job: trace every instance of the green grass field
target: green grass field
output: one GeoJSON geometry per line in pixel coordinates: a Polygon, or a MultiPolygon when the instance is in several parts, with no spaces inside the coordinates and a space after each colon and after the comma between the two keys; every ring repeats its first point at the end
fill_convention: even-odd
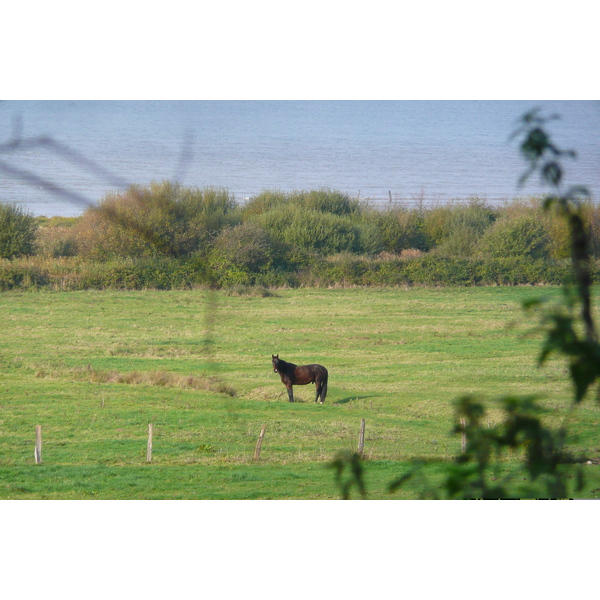
{"type": "MultiPolygon", "coordinates": [[[[572,400],[564,363],[554,360],[541,369],[535,365],[541,337],[534,329],[536,322],[524,314],[519,304],[526,298],[558,295],[558,288],[498,287],[488,288],[404,289],[313,289],[279,290],[271,296],[233,296],[204,290],[180,291],[29,293],[1,293],[0,468],[0,499],[339,499],[333,470],[327,466],[339,450],[356,450],[361,419],[366,418],[367,493],[370,499],[416,498],[424,484],[418,481],[391,495],[387,485],[419,457],[440,461],[440,468],[460,451],[460,439],[450,433],[453,425],[453,399],[465,393],[479,393],[490,399],[509,392],[539,394],[551,420],[559,424],[572,400]],[[285,388],[270,366],[271,353],[298,364],[318,362],[330,369],[328,396],[324,405],[314,404],[314,386],[295,387],[296,404],[288,403],[285,388]],[[42,425],[43,463],[34,465],[35,425],[42,425]],[[152,464],[145,462],[148,424],[154,428],[152,464]],[[259,461],[252,458],[262,424],[267,428],[259,461]]],[[[599,458],[599,405],[589,398],[570,420],[569,452],[599,458]]],[[[579,497],[600,498],[600,465],[586,465],[587,484],[579,497]]],[[[492,421],[501,415],[491,410],[492,421]]]]}

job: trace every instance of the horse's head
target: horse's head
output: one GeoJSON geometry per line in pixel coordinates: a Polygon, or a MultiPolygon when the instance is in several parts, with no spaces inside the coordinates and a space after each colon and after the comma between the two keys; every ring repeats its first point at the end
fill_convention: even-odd
{"type": "Polygon", "coordinates": [[[277,374],[278,370],[279,360],[279,356],[277,355],[272,355],[272,365],[275,373],[276,372],[277,374]]]}

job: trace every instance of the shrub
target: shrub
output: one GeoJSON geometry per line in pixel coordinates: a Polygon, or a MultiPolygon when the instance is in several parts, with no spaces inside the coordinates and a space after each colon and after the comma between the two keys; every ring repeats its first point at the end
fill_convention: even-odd
{"type": "Polygon", "coordinates": [[[442,242],[430,251],[435,255],[446,258],[467,258],[472,256],[477,239],[472,230],[466,226],[459,226],[442,242]]]}
{"type": "Polygon", "coordinates": [[[429,250],[440,244],[447,236],[448,229],[447,225],[452,209],[451,205],[446,205],[434,206],[424,211],[422,227],[425,240],[425,249],[429,250]]]}
{"type": "Polygon", "coordinates": [[[259,215],[255,218],[255,222],[259,224],[276,239],[303,250],[312,251],[325,255],[343,252],[356,252],[360,250],[360,233],[359,228],[351,218],[304,208],[300,206],[291,205],[281,207],[259,215]]]}
{"type": "Polygon", "coordinates": [[[425,250],[427,246],[426,239],[423,228],[423,213],[419,210],[411,210],[401,207],[395,207],[382,210],[375,210],[365,211],[361,222],[373,226],[379,238],[379,247],[372,252],[383,251],[394,253],[398,253],[410,248],[425,250]]]}
{"type": "Polygon", "coordinates": [[[0,258],[10,258],[25,255],[32,254],[34,249],[35,235],[37,229],[37,225],[34,217],[22,207],[15,203],[11,204],[0,202],[0,258]]]}
{"type": "Polygon", "coordinates": [[[126,192],[109,194],[94,208],[87,210],[75,227],[77,244],[81,255],[98,260],[106,260],[117,257],[148,257],[160,255],[178,257],[184,257],[198,251],[205,251],[211,238],[221,229],[235,220],[235,202],[226,190],[214,188],[185,188],[175,183],[165,181],[160,183],[154,182],[147,187],[131,186],[126,192]]]}
{"type": "Polygon", "coordinates": [[[506,217],[496,222],[482,237],[479,244],[479,250],[483,256],[495,258],[514,257],[545,258],[548,254],[551,241],[544,224],[541,219],[532,214],[513,218],[506,217]]]}
{"type": "Polygon", "coordinates": [[[441,208],[433,209],[432,214],[426,217],[424,227],[429,236],[428,244],[439,256],[454,257],[469,257],[473,255],[476,247],[477,241],[496,220],[497,214],[493,209],[487,206],[486,202],[478,198],[473,198],[466,204],[451,204],[441,208]]]}
{"type": "Polygon", "coordinates": [[[205,265],[208,271],[208,280],[214,285],[225,287],[254,284],[263,285],[277,285],[282,281],[281,274],[301,267],[309,262],[306,255],[294,251],[292,247],[274,236],[255,222],[247,222],[240,225],[225,229],[215,238],[212,249],[206,258],[205,265]]]}
{"type": "Polygon", "coordinates": [[[358,246],[360,252],[368,256],[372,256],[380,254],[385,248],[380,231],[377,224],[368,219],[361,218],[356,224],[358,232],[358,246]]]}
{"type": "MultiPolygon", "coordinates": [[[[286,262],[278,254],[276,246],[281,246],[269,234],[266,230],[255,223],[247,222],[234,227],[224,229],[215,239],[213,245],[214,251],[227,260],[241,268],[256,273],[270,268],[279,260],[286,262]]],[[[279,254],[284,251],[282,247],[279,254]]]]}

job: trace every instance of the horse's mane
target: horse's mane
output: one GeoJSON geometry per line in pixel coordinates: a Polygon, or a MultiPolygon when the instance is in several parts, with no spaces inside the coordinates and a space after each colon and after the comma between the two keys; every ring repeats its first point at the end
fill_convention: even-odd
{"type": "Polygon", "coordinates": [[[278,365],[280,370],[288,368],[294,369],[298,366],[296,364],[289,362],[286,361],[278,357],[277,356],[278,365]]]}

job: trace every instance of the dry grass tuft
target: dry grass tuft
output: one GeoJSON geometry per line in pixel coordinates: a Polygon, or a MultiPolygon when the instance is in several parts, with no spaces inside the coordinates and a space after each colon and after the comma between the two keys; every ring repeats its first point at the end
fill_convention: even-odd
{"type": "Polygon", "coordinates": [[[194,389],[204,389],[234,397],[237,393],[235,389],[213,376],[205,377],[186,375],[163,371],[136,371],[124,373],[113,371],[106,371],[96,370],[88,366],[87,368],[76,370],[77,375],[92,383],[112,383],[157,386],[171,388],[194,389]]]}

